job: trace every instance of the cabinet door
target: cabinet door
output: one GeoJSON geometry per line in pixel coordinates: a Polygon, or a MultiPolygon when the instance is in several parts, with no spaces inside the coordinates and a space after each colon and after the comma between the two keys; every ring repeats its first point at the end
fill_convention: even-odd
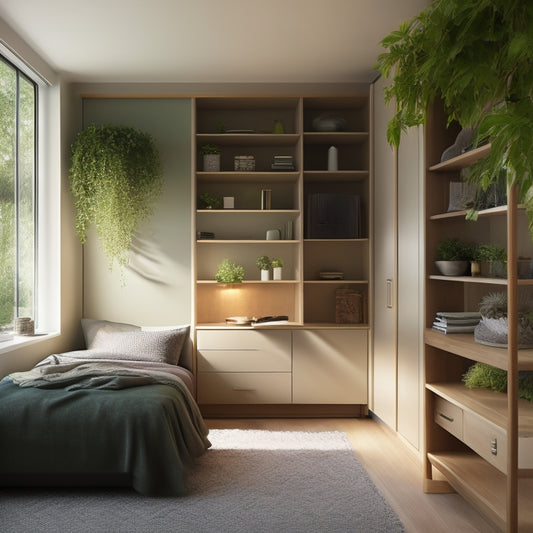
{"type": "Polygon", "coordinates": [[[310,404],[367,404],[367,330],[299,330],[293,332],[293,403],[310,404]]]}

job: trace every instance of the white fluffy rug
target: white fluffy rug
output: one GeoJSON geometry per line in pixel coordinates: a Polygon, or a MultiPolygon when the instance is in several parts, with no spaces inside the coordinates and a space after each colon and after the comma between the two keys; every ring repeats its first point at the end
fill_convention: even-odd
{"type": "Polygon", "coordinates": [[[130,490],[118,489],[64,489],[0,490],[0,531],[21,533],[26,531],[71,533],[78,532],[151,532],[254,533],[317,532],[398,533],[404,531],[400,521],[372,482],[356,456],[346,435],[340,432],[274,432],[258,430],[211,430],[209,437],[213,445],[188,477],[189,494],[185,497],[160,499],[143,497],[130,490]]]}

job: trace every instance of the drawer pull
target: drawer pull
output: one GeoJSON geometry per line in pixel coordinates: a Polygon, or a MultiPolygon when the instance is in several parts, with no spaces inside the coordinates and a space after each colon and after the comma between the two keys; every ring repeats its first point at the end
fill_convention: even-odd
{"type": "Polygon", "coordinates": [[[453,423],[454,422],[454,418],[450,417],[443,413],[439,412],[439,416],[448,421],[453,423]]]}
{"type": "Polygon", "coordinates": [[[233,390],[237,392],[254,392],[257,390],[253,388],[239,387],[233,387],[233,390]]]}
{"type": "Polygon", "coordinates": [[[490,450],[493,455],[497,455],[498,451],[497,446],[497,439],[495,438],[493,439],[492,439],[490,444],[491,446],[490,450]]]}

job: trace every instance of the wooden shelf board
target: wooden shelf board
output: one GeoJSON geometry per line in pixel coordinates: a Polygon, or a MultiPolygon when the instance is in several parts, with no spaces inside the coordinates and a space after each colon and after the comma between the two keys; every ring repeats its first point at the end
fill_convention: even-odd
{"type": "Polygon", "coordinates": [[[324,280],[318,279],[320,280],[304,280],[304,284],[337,284],[335,285],[342,284],[367,284],[370,282],[367,280],[351,280],[347,279],[331,280],[324,280]]]}
{"type": "Polygon", "coordinates": [[[348,182],[353,181],[353,182],[366,180],[369,174],[369,170],[341,170],[337,171],[317,170],[304,170],[303,177],[304,175],[304,181],[308,183],[315,182],[348,182]]]}
{"type": "Polygon", "coordinates": [[[294,245],[299,243],[301,241],[295,240],[267,240],[263,239],[251,240],[244,240],[210,239],[201,239],[196,241],[198,245],[199,244],[217,245],[224,244],[261,244],[270,245],[279,244],[286,245],[290,244],[294,245]]]}
{"type": "Polygon", "coordinates": [[[479,276],[454,276],[434,275],[430,275],[429,278],[433,280],[452,281],[466,283],[496,284],[501,285],[507,285],[507,278],[490,278],[479,276]]]}
{"type": "MultiPolygon", "coordinates": [[[[427,327],[425,331],[425,342],[426,344],[457,355],[476,361],[482,362],[504,370],[508,370],[508,352],[506,348],[500,348],[483,345],[474,341],[474,334],[444,334],[427,327]]],[[[525,350],[518,350],[518,370],[533,370],[533,349],[527,349],[525,350]]]]}
{"type": "MultiPolygon", "coordinates": [[[[484,217],[506,215],[508,210],[508,205],[502,205],[478,211],[478,217],[484,217]]],[[[430,220],[444,220],[452,218],[463,218],[467,215],[468,211],[466,210],[462,210],[458,211],[454,211],[442,213],[435,214],[430,216],[430,220]]],[[[520,205],[517,209],[524,209],[524,205],[520,205]]]]}
{"type": "Polygon", "coordinates": [[[362,132],[304,132],[304,143],[309,144],[315,144],[334,143],[338,145],[341,144],[352,144],[365,142],[369,137],[369,133],[366,131],[362,132]]]}
{"type": "MultiPolygon", "coordinates": [[[[301,283],[297,280],[272,280],[264,281],[257,279],[259,280],[243,280],[241,284],[262,284],[260,285],[275,284],[277,285],[282,284],[296,284],[301,283]]],[[[197,280],[196,282],[199,284],[211,284],[216,285],[223,286],[228,284],[218,282],[215,280],[197,280]]],[[[239,284],[229,284],[232,285],[241,285],[239,284]]]]}
{"type": "Polygon", "coordinates": [[[259,328],[263,329],[267,328],[274,329],[334,329],[361,329],[365,330],[369,329],[368,324],[348,324],[326,323],[311,323],[289,322],[286,324],[281,324],[269,326],[260,326],[256,327],[250,326],[229,326],[224,323],[200,323],[196,325],[196,329],[259,329],[259,328]]]}
{"type": "Polygon", "coordinates": [[[282,134],[260,133],[240,133],[204,134],[198,133],[196,139],[198,144],[210,144],[210,143],[222,145],[247,146],[295,146],[300,138],[300,134],[282,134]]]}
{"type": "Polygon", "coordinates": [[[333,243],[338,244],[339,242],[356,243],[364,243],[368,242],[369,238],[351,239],[306,239],[308,238],[304,239],[304,243],[308,244],[309,243],[318,243],[322,244],[327,243],[333,243]]]}
{"type": "Polygon", "coordinates": [[[271,171],[244,172],[228,171],[210,172],[198,171],[196,173],[197,181],[202,182],[209,182],[213,183],[218,182],[222,182],[226,183],[231,182],[243,182],[247,183],[262,182],[266,180],[270,182],[278,182],[297,183],[300,173],[297,171],[284,172],[280,171],[271,171]]]}
{"type": "Polygon", "coordinates": [[[491,145],[487,144],[460,155],[444,162],[439,163],[430,167],[429,170],[433,172],[448,172],[462,169],[470,166],[480,159],[484,158],[490,153],[491,145]]]}
{"type": "MultiPolygon", "coordinates": [[[[428,383],[425,387],[431,391],[463,409],[477,415],[481,416],[506,431],[507,427],[508,411],[507,395],[483,388],[475,389],[469,389],[462,383],[428,383]]],[[[533,403],[520,398],[519,403],[519,437],[527,437],[533,435],[533,403]]]]}
{"type": "Polygon", "coordinates": [[[299,215],[301,210],[295,209],[272,209],[268,210],[254,209],[198,209],[197,212],[198,215],[203,215],[222,214],[226,215],[243,214],[251,214],[261,216],[267,215],[286,214],[299,215]]]}

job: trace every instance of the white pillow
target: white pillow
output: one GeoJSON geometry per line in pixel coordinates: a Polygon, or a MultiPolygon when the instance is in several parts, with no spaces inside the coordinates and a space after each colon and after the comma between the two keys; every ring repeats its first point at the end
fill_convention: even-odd
{"type": "Polygon", "coordinates": [[[96,350],[100,352],[105,352],[105,358],[110,358],[123,360],[161,362],[174,365],[178,365],[185,341],[189,336],[190,326],[185,326],[179,329],[159,331],[110,331],[104,327],[99,329],[95,336],[91,345],[91,350],[96,350]]]}

